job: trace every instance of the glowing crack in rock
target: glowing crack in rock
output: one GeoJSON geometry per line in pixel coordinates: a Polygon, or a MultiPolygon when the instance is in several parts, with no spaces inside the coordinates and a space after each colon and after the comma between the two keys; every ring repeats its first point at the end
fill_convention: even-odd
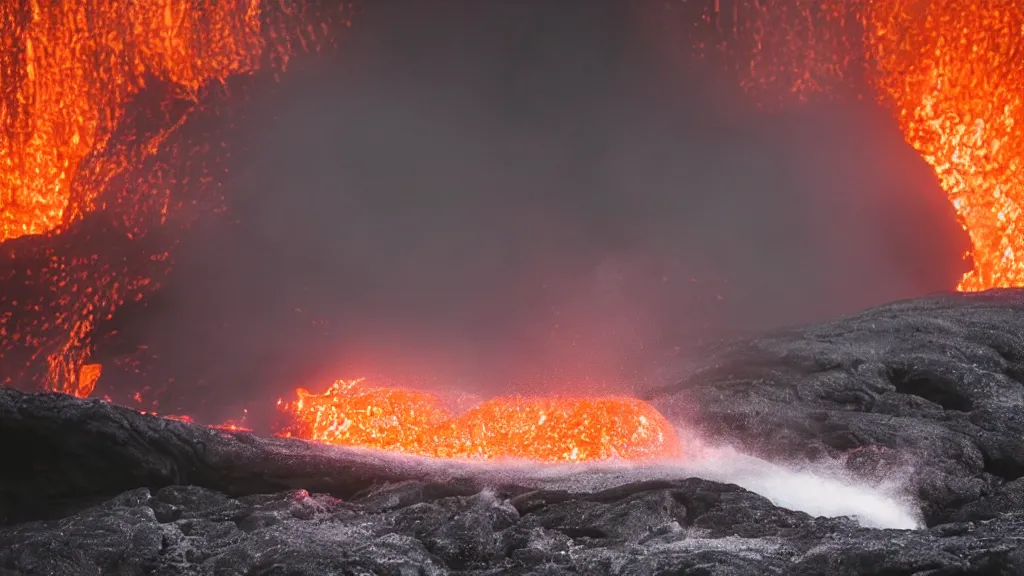
{"type": "Polygon", "coordinates": [[[361,380],[336,382],[320,395],[298,388],[296,399],[290,402],[278,401],[278,407],[288,420],[280,435],[333,444],[397,452],[428,457],[485,460],[528,460],[551,463],[616,460],[629,461],[649,461],[682,457],[683,448],[673,426],[652,406],[638,399],[625,397],[500,397],[485,401],[459,414],[448,411],[440,398],[429,393],[399,388],[368,386],[361,380]]]}

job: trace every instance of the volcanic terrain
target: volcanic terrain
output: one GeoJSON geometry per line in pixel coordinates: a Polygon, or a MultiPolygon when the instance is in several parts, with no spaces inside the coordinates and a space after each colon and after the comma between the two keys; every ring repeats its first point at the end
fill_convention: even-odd
{"type": "MultiPolygon", "coordinates": [[[[590,465],[555,469],[471,464],[406,457],[216,429],[146,415],[99,400],[0,389],[0,521],[0,574],[190,574],[245,575],[354,574],[1020,574],[1024,565],[1024,290],[934,296],[896,303],[821,325],[772,332],[757,338],[718,344],[646,398],[691,436],[793,469],[829,462],[841,464],[844,477],[888,493],[913,510],[915,529],[873,528],[870,516],[812,516],[770,491],[751,492],[691,462],[635,467],[590,465]]],[[[714,458],[715,449],[703,455],[691,447],[687,459],[714,458]]]]}

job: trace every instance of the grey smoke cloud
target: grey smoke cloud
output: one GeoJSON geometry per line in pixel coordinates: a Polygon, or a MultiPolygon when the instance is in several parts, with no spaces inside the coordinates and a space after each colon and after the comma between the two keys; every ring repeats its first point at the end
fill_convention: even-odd
{"type": "Polygon", "coordinates": [[[230,149],[229,218],[208,220],[184,239],[173,276],[150,310],[124,329],[125,336],[146,342],[160,356],[148,379],[174,379],[165,403],[214,418],[233,417],[244,399],[263,404],[299,385],[325,385],[333,378],[369,375],[481,393],[580,390],[582,386],[623,391],[642,384],[650,368],[699,342],[726,333],[800,323],[856,311],[874,304],[952,288],[963,269],[964,238],[930,169],[903,141],[890,116],[872,103],[816,104],[769,115],[746,108],[733,88],[692,71],[673,69],[637,13],[639,3],[598,0],[557,2],[367,1],[335,53],[301,59],[274,91],[254,94],[245,106],[246,124],[226,134],[230,149]]]}

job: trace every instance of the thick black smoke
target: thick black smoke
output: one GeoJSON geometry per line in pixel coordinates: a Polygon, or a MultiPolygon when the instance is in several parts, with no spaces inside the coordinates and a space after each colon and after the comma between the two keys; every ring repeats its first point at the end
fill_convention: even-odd
{"type": "Polygon", "coordinates": [[[224,132],[231,151],[227,218],[207,220],[183,241],[172,278],[147,311],[124,326],[120,337],[146,343],[156,356],[145,382],[169,382],[163,409],[184,410],[214,419],[235,416],[243,405],[262,406],[298,385],[321,386],[336,378],[368,375],[458,388],[473,393],[537,390],[579,392],[582,385],[627,391],[672,354],[724,333],[798,323],[852,312],[874,304],[952,288],[963,270],[964,238],[932,172],[903,141],[890,115],[872,103],[813,105],[769,115],[745,106],[736,90],[656,51],[649,29],[633,1],[438,1],[368,1],[333,53],[299,59],[280,85],[241,104],[247,124],[224,132]]]}

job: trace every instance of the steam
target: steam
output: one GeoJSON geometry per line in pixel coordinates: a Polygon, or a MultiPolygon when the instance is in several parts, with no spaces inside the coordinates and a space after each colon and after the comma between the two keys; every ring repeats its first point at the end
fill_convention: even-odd
{"type": "Polygon", "coordinates": [[[664,3],[611,0],[515,2],[373,0],[365,3],[336,52],[295,60],[279,85],[236,102],[245,121],[222,132],[228,148],[227,217],[209,219],[183,237],[171,276],[145,310],[117,318],[118,337],[97,343],[96,361],[104,364],[103,391],[167,388],[160,411],[188,413],[205,422],[236,418],[247,405],[253,427],[297,386],[323,387],[336,379],[381,376],[399,384],[422,379],[487,395],[627,388],[680,349],[723,333],[817,320],[888,301],[953,287],[962,270],[961,230],[930,169],[904,141],[888,113],[869,104],[808,106],[782,114],[761,114],[740,103],[735,87],[721,85],[651,38],[687,35],[693,23],[639,17],[638,12],[664,3]],[[116,368],[140,346],[147,347],[142,376],[116,368]]]}

